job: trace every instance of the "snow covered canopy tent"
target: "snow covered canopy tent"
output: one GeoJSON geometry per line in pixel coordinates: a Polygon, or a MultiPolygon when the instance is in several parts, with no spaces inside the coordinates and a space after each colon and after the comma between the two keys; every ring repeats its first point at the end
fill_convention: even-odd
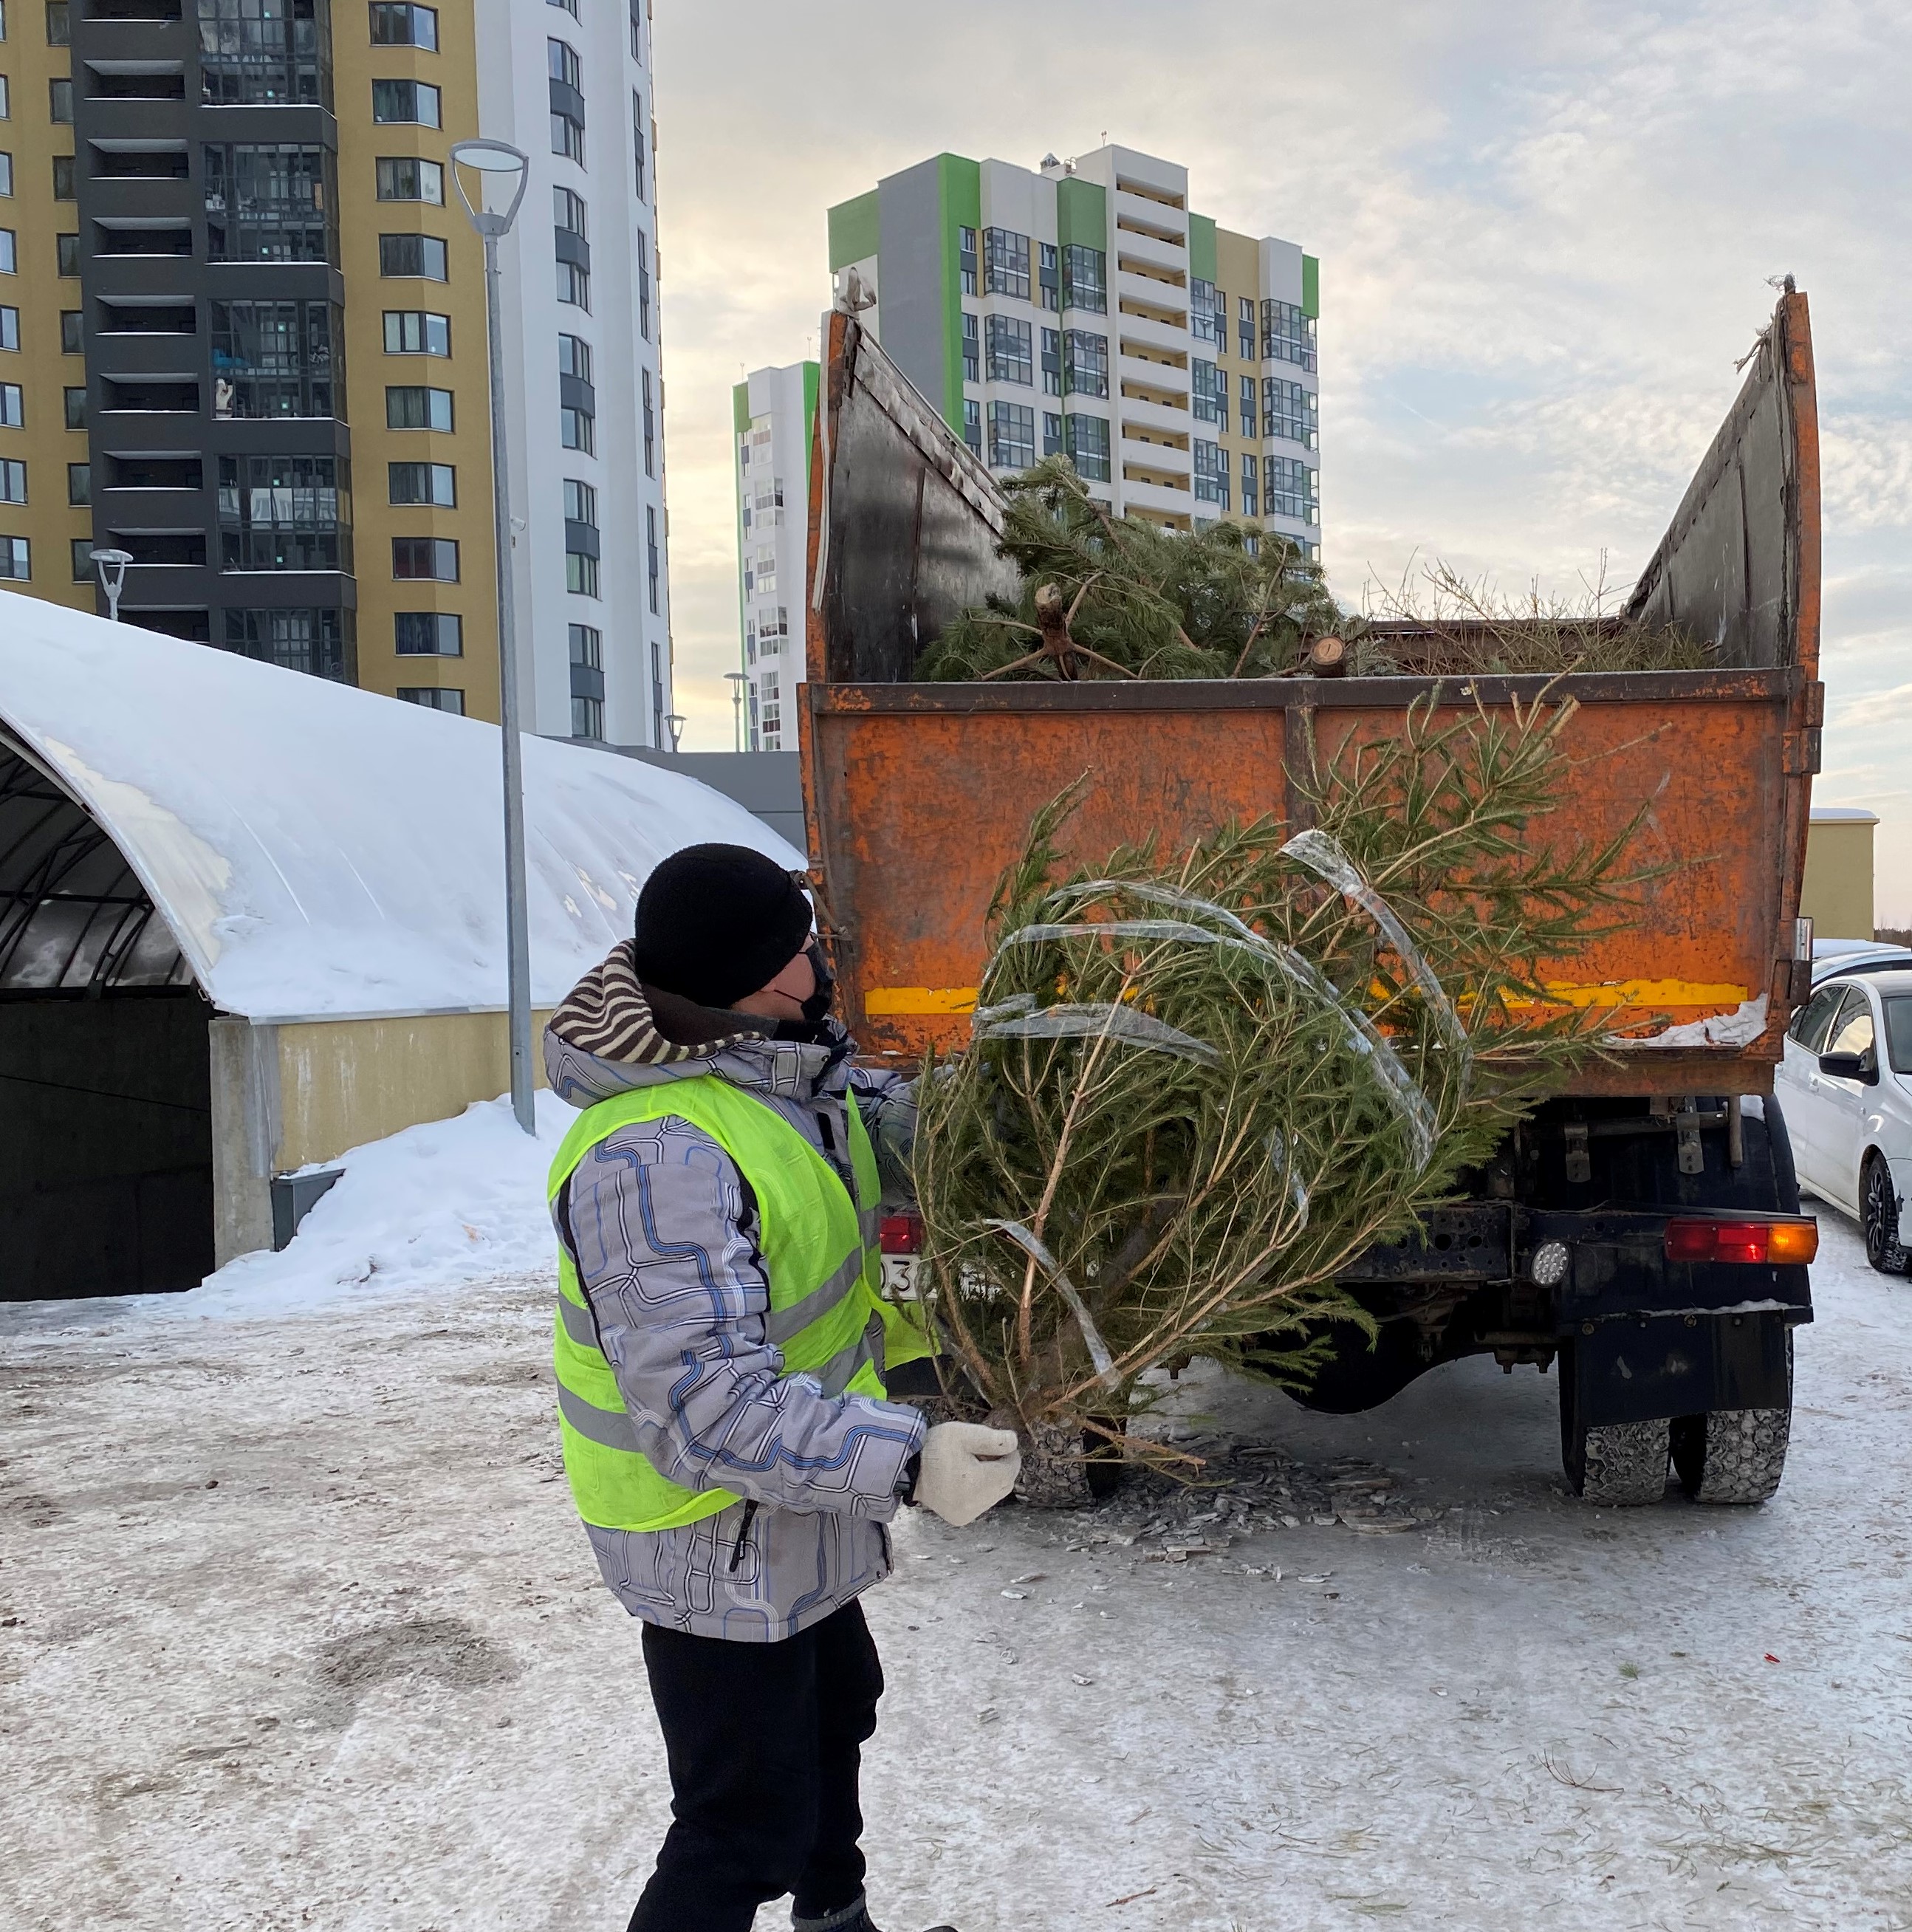
{"type": "MultiPolygon", "coordinates": [[[[183,1288],[232,1256],[271,1244],[272,1178],[503,1090],[509,1084],[499,736],[495,728],[13,595],[0,604],[0,1300],[183,1288]]],[[[544,1011],[631,928],[637,891],[659,859],[700,839],[748,843],[795,868],[803,856],[743,808],[692,779],[613,754],[530,738],[524,744],[533,1003],[544,1011]]]]}

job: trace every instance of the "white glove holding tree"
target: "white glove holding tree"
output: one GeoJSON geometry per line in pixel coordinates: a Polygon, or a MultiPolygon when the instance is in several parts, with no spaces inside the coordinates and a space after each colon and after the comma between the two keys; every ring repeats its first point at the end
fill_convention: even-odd
{"type": "Polygon", "coordinates": [[[1021,1454],[1016,1432],[961,1421],[932,1425],[924,1438],[914,1499],[955,1527],[966,1526],[1010,1494],[1020,1473],[1021,1454]]]}

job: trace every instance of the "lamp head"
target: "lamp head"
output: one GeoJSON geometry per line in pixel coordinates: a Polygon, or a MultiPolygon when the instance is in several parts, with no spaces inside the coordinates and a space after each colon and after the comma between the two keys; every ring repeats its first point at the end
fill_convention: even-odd
{"type": "Polygon", "coordinates": [[[529,158],[524,152],[507,142],[488,137],[478,137],[456,142],[449,151],[454,177],[461,200],[476,232],[486,238],[501,237],[511,230],[528,184],[529,158]],[[468,168],[482,176],[516,177],[516,187],[508,207],[500,213],[485,208],[482,179],[476,205],[467,191],[461,170],[468,168]]]}

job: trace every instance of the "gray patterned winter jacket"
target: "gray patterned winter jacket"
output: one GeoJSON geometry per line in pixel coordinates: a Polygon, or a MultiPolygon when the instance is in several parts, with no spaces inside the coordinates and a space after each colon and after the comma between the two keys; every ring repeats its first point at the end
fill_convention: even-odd
{"type": "MultiPolygon", "coordinates": [[[[914,1409],[856,1395],[827,1397],[811,1376],[782,1376],[782,1355],[765,1336],[769,1292],[752,1198],[737,1168],[716,1140],[682,1118],[668,1116],[621,1128],[586,1156],[554,1208],[643,1452],[665,1478],[691,1489],[722,1488],[741,1498],[719,1513],[663,1532],[586,1528],[606,1582],[634,1616],[693,1634],[746,1641],[778,1641],[818,1622],[890,1571],[889,1533],[906,1464],[920,1448],[925,1424],[914,1409]],[[832,1472],[827,1488],[806,1474],[819,1466],[832,1472]]],[[[826,1046],[772,1040],[743,1016],[714,1013],[639,986],[625,946],[582,982],[554,1016],[544,1040],[546,1070],[553,1091],[580,1109],[626,1090],[713,1073],[764,1100],[850,1181],[845,1090],[852,1088],[884,1171],[887,1198],[906,1193],[914,1101],[899,1076],[851,1067],[848,1036],[835,1027],[826,1046]]]]}

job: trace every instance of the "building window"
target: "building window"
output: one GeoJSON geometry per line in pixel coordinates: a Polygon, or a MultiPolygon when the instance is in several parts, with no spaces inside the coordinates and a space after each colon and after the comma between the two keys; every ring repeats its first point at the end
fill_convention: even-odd
{"type": "Polygon", "coordinates": [[[445,199],[443,167],[440,163],[411,158],[379,158],[375,164],[377,197],[381,201],[422,203],[443,206],[445,199]]]}
{"type": "Polygon", "coordinates": [[[1264,506],[1267,514],[1286,516],[1310,524],[1320,522],[1320,508],[1318,494],[1318,472],[1300,460],[1271,456],[1264,458],[1264,506]]]}
{"type": "Polygon", "coordinates": [[[758,686],[759,708],[758,724],[765,750],[780,749],[781,706],[780,671],[772,670],[762,673],[758,686]]]}
{"type": "MultiPolygon", "coordinates": [[[[56,201],[74,201],[76,198],[75,157],[70,155],[56,155],[52,158],[53,198],[56,201]]],[[[7,158],[4,192],[10,196],[12,191],[11,158],[7,158]]]]}
{"type": "Polygon", "coordinates": [[[978,265],[977,231],[974,227],[962,226],[959,228],[959,260],[962,293],[973,297],[978,294],[978,265]]]}
{"type": "Polygon", "coordinates": [[[1063,304],[1065,308],[1075,308],[1104,314],[1107,312],[1106,254],[1103,250],[1079,244],[1070,244],[1063,248],[1063,304]]]}
{"type": "Polygon", "coordinates": [[[383,315],[384,348],[386,353],[447,356],[450,356],[450,320],[448,316],[426,311],[384,311],[383,315]]]}
{"type": "Polygon", "coordinates": [[[632,124],[635,194],[639,202],[647,201],[647,146],[645,116],[641,95],[632,93],[632,124]]]}
{"type": "Polygon", "coordinates": [[[209,316],[215,418],[322,418],[336,415],[335,346],[342,338],[342,315],[326,302],[211,302],[209,316]]]}
{"type": "Polygon", "coordinates": [[[1256,415],[1254,378],[1244,373],[1239,378],[1239,434],[1244,441],[1253,440],[1256,415]]]}
{"type": "Polygon", "coordinates": [[[21,581],[31,580],[29,540],[21,537],[0,536],[0,579],[21,581]]]}
{"type": "Polygon", "coordinates": [[[437,129],[442,124],[441,91],[436,86],[410,80],[382,80],[371,82],[373,120],[376,124],[416,124],[437,129]]]}
{"type": "Polygon", "coordinates": [[[1036,460],[1034,410],[1029,406],[993,401],[989,405],[989,452],[990,466],[1001,470],[1021,470],[1031,467],[1036,460]]]}
{"type": "MultiPolygon", "coordinates": [[[[71,164],[72,157],[54,156],[56,199],[72,199],[71,164]],[[63,160],[68,164],[66,178],[68,192],[64,197],[57,193],[61,175],[59,164],[63,160]]],[[[13,158],[10,153],[0,152],[0,197],[11,198],[14,191],[13,158]]]]}
{"type": "Polygon", "coordinates": [[[382,4],[382,0],[375,0],[370,8],[371,44],[377,46],[407,46],[434,52],[439,50],[438,16],[435,8],[417,4],[382,4]]]}
{"type": "Polygon", "coordinates": [[[17,307],[0,305],[0,350],[18,352],[20,347],[20,312],[17,307]]]}
{"type": "Polygon", "coordinates": [[[56,237],[56,272],[60,278],[77,278],[80,274],[80,237],[76,234],[59,234],[56,237]]]}
{"type": "Polygon", "coordinates": [[[590,309],[590,280],[589,272],[575,262],[560,259],[556,262],[556,284],[557,299],[560,304],[579,307],[588,314],[590,309]]]}
{"type": "Polygon", "coordinates": [[[0,230],[0,273],[14,274],[17,272],[17,246],[16,230],[0,230]]]}
{"type": "Polygon", "coordinates": [[[396,613],[394,620],[395,648],[398,656],[461,657],[463,654],[462,618],[456,614],[430,611],[396,613]]]}
{"type": "Polygon", "coordinates": [[[567,42],[555,38],[548,38],[548,64],[549,76],[577,92],[581,92],[581,62],[577,52],[567,42]]]}
{"type": "Polygon", "coordinates": [[[335,608],[293,608],[245,610],[229,608],[224,614],[224,648],[247,656],[337,682],[347,681],[347,643],[351,634],[352,614],[335,608]]]}
{"type": "Polygon", "coordinates": [[[1213,362],[1194,358],[1191,363],[1191,409],[1196,421],[1226,426],[1229,417],[1226,376],[1213,362]]]}
{"type": "Polygon", "coordinates": [[[572,736],[599,742],[603,742],[604,704],[603,700],[575,694],[571,698],[572,736]]]}
{"type": "Polygon", "coordinates": [[[596,488],[585,481],[567,478],[563,486],[563,507],[566,526],[566,587],[569,592],[593,598],[600,596],[597,530],[598,508],[596,488]]]}
{"type": "Polygon", "coordinates": [[[1080,477],[1089,482],[1109,482],[1111,476],[1109,424],[1106,418],[1073,412],[1065,417],[1065,450],[1080,477]]]}
{"type": "Polygon", "coordinates": [[[572,664],[590,670],[602,672],[602,640],[601,631],[593,626],[575,623],[569,625],[569,661],[572,664]]]}
{"type": "Polygon", "coordinates": [[[980,458],[982,453],[982,418],[980,402],[972,399],[965,399],[963,406],[963,439],[968,448],[980,458]]]}
{"type": "Polygon", "coordinates": [[[91,506],[91,476],[90,463],[78,463],[68,465],[69,505],[77,507],[91,506]]]}
{"type": "Polygon", "coordinates": [[[659,614],[661,562],[658,538],[656,507],[647,505],[646,516],[649,609],[653,615],[659,614]]]}
{"type": "Polygon", "coordinates": [[[442,238],[425,235],[403,234],[380,236],[380,274],[384,278],[417,278],[443,282],[449,280],[447,243],[442,238]]]}
{"type": "Polygon", "coordinates": [[[50,47],[68,47],[71,44],[70,0],[46,0],[45,11],[47,44],[50,47]]]}
{"type": "Polygon", "coordinates": [[[11,98],[10,81],[7,76],[0,74],[0,120],[11,119],[11,98]]]}
{"type": "Polygon", "coordinates": [[[589,553],[567,550],[566,555],[566,590],[569,593],[596,598],[600,596],[600,564],[599,556],[589,553]]]}
{"type": "Polygon", "coordinates": [[[651,314],[652,282],[648,238],[641,230],[635,232],[638,276],[640,334],[647,342],[651,340],[651,314]]]}
{"type": "Polygon", "coordinates": [[[465,711],[465,694],[463,690],[438,687],[398,687],[395,694],[399,700],[462,717],[465,711]]]}
{"type": "Polygon", "coordinates": [[[1026,236],[1001,228],[989,227],[983,231],[985,292],[1029,300],[1031,290],[1030,238],[1026,236]]]}
{"type": "Polygon", "coordinates": [[[1044,412],[1043,417],[1043,454],[1045,458],[1064,452],[1064,420],[1061,414],[1044,412]]]}
{"type": "Polygon", "coordinates": [[[1237,323],[1239,356],[1243,361],[1255,360],[1256,316],[1255,303],[1251,297],[1238,298],[1237,323]]]}
{"type": "Polygon", "coordinates": [[[452,583],[460,581],[459,549],[458,541],[434,538],[404,537],[392,538],[392,576],[398,580],[429,580],[452,583]]]}
{"type": "Polygon", "coordinates": [[[1038,266],[1041,307],[1046,310],[1058,313],[1061,307],[1059,250],[1055,244],[1043,243],[1039,244],[1038,266]]]}
{"type": "Polygon", "coordinates": [[[252,455],[220,457],[218,497],[221,568],[227,571],[349,570],[352,568],[348,503],[339,486],[339,460],[333,457],[252,455]]]}
{"type": "Polygon", "coordinates": [[[1254,453],[1244,451],[1241,457],[1241,506],[1243,516],[1257,519],[1259,515],[1259,461],[1254,453]]]}
{"type": "Polygon", "coordinates": [[[578,18],[578,0],[548,0],[548,4],[560,7],[571,14],[574,19],[578,18]]]}
{"type": "Polygon", "coordinates": [[[24,426],[24,390],[21,385],[13,383],[0,383],[0,427],[20,428],[24,426]]]}
{"type": "Polygon", "coordinates": [[[80,311],[62,311],[60,316],[62,353],[69,355],[83,354],[84,344],[83,314],[80,311]]]}
{"type": "Polygon", "coordinates": [[[72,579],[76,584],[92,583],[95,580],[96,567],[90,554],[95,544],[94,539],[89,537],[70,539],[70,565],[72,579]]]}
{"type": "Polygon", "coordinates": [[[593,357],[590,344],[572,334],[560,333],[558,338],[558,359],[560,376],[570,376],[589,385],[593,380],[593,357]]]}
{"type": "Polygon", "coordinates": [[[386,391],[387,425],[390,429],[422,429],[450,433],[454,426],[453,392],[449,390],[423,387],[389,386],[386,391]]]}
{"type": "Polygon", "coordinates": [[[588,206],[584,198],[568,188],[559,184],[554,188],[554,220],[556,230],[575,235],[581,239],[588,238],[588,206]]]}
{"type": "Polygon", "coordinates": [[[63,394],[65,428],[71,431],[84,430],[87,425],[87,391],[84,386],[65,388],[63,394]]]}
{"type": "Polygon", "coordinates": [[[1064,332],[1064,394],[1106,398],[1109,394],[1109,346],[1107,337],[1083,330],[1070,329],[1064,332]]]}
{"type": "Polygon", "coordinates": [[[647,477],[656,476],[655,458],[656,422],[651,372],[647,369],[641,369],[641,417],[644,471],[647,477]]]}
{"type": "Polygon", "coordinates": [[[577,479],[565,479],[562,492],[566,520],[596,529],[598,524],[596,490],[592,484],[577,479]]]}
{"type": "Polygon", "coordinates": [[[980,342],[979,317],[966,310],[962,314],[962,351],[964,380],[966,383],[980,385],[981,379],[980,342]]]}
{"type": "Polygon", "coordinates": [[[584,124],[568,113],[553,110],[549,116],[551,137],[551,152],[582,166],[586,164],[584,124]]]}
{"type": "Polygon", "coordinates": [[[54,124],[71,125],[74,119],[74,100],[73,83],[70,78],[62,77],[52,80],[49,82],[50,118],[54,124]]]}
{"type": "Polygon", "coordinates": [[[992,314],[985,320],[988,380],[1027,386],[1033,383],[1031,324],[1016,318],[992,314]]]}
{"type": "Polygon", "coordinates": [[[284,144],[208,145],[203,150],[209,259],[215,261],[337,262],[335,167],[332,154],[322,147],[284,144]]]}
{"type": "Polygon", "coordinates": [[[1274,300],[1262,302],[1262,353],[1263,360],[1289,361],[1312,373],[1317,368],[1316,321],[1305,315],[1298,304],[1274,300]]]}
{"type": "Polygon", "coordinates": [[[1045,328],[1041,331],[1041,364],[1043,392],[1047,394],[1059,397],[1062,393],[1062,344],[1061,331],[1045,328]]]}
{"type": "Polygon", "coordinates": [[[298,104],[332,106],[329,35],[311,0],[262,4],[260,0],[197,0],[203,104],[214,106],[271,106],[298,104]]]}
{"type": "Polygon", "coordinates": [[[1295,441],[1311,448],[1318,447],[1318,396],[1300,383],[1276,377],[1265,377],[1262,381],[1263,434],[1266,436],[1295,441]]]}
{"type": "Polygon", "coordinates": [[[568,404],[560,409],[561,447],[585,454],[595,454],[595,416],[590,411],[568,404]]]}
{"type": "Polygon", "coordinates": [[[457,502],[455,470],[453,465],[416,462],[393,462],[388,464],[389,501],[392,505],[455,508],[457,502]]]}
{"type": "Polygon", "coordinates": [[[1216,345],[1220,352],[1225,354],[1227,348],[1226,297],[1218,294],[1214,282],[1199,278],[1190,278],[1190,332],[1197,340],[1216,345]]]}
{"type": "Polygon", "coordinates": [[[581,63],[575,50],[566,42],[554,38],[548,39],[548,70],[552,86],[550,104],[551,143],[552,152],[583,165],[584,159],[584,106],[581,93],[581,63]]]}
{"type": "Polygon", "coordinates": [[[1229,508],[1230,472],[1227,456],[1218,444],[1197,438],[1193,440],[1193,494],[1197,501],[1217,505],[1225,514],[1229,508]]]}
{"type": "Polygon", "coordinates": [[[23,505],[27,502],[27,473],[26,463],[12,459],[0,459],[0,503],[23,505]]]}

